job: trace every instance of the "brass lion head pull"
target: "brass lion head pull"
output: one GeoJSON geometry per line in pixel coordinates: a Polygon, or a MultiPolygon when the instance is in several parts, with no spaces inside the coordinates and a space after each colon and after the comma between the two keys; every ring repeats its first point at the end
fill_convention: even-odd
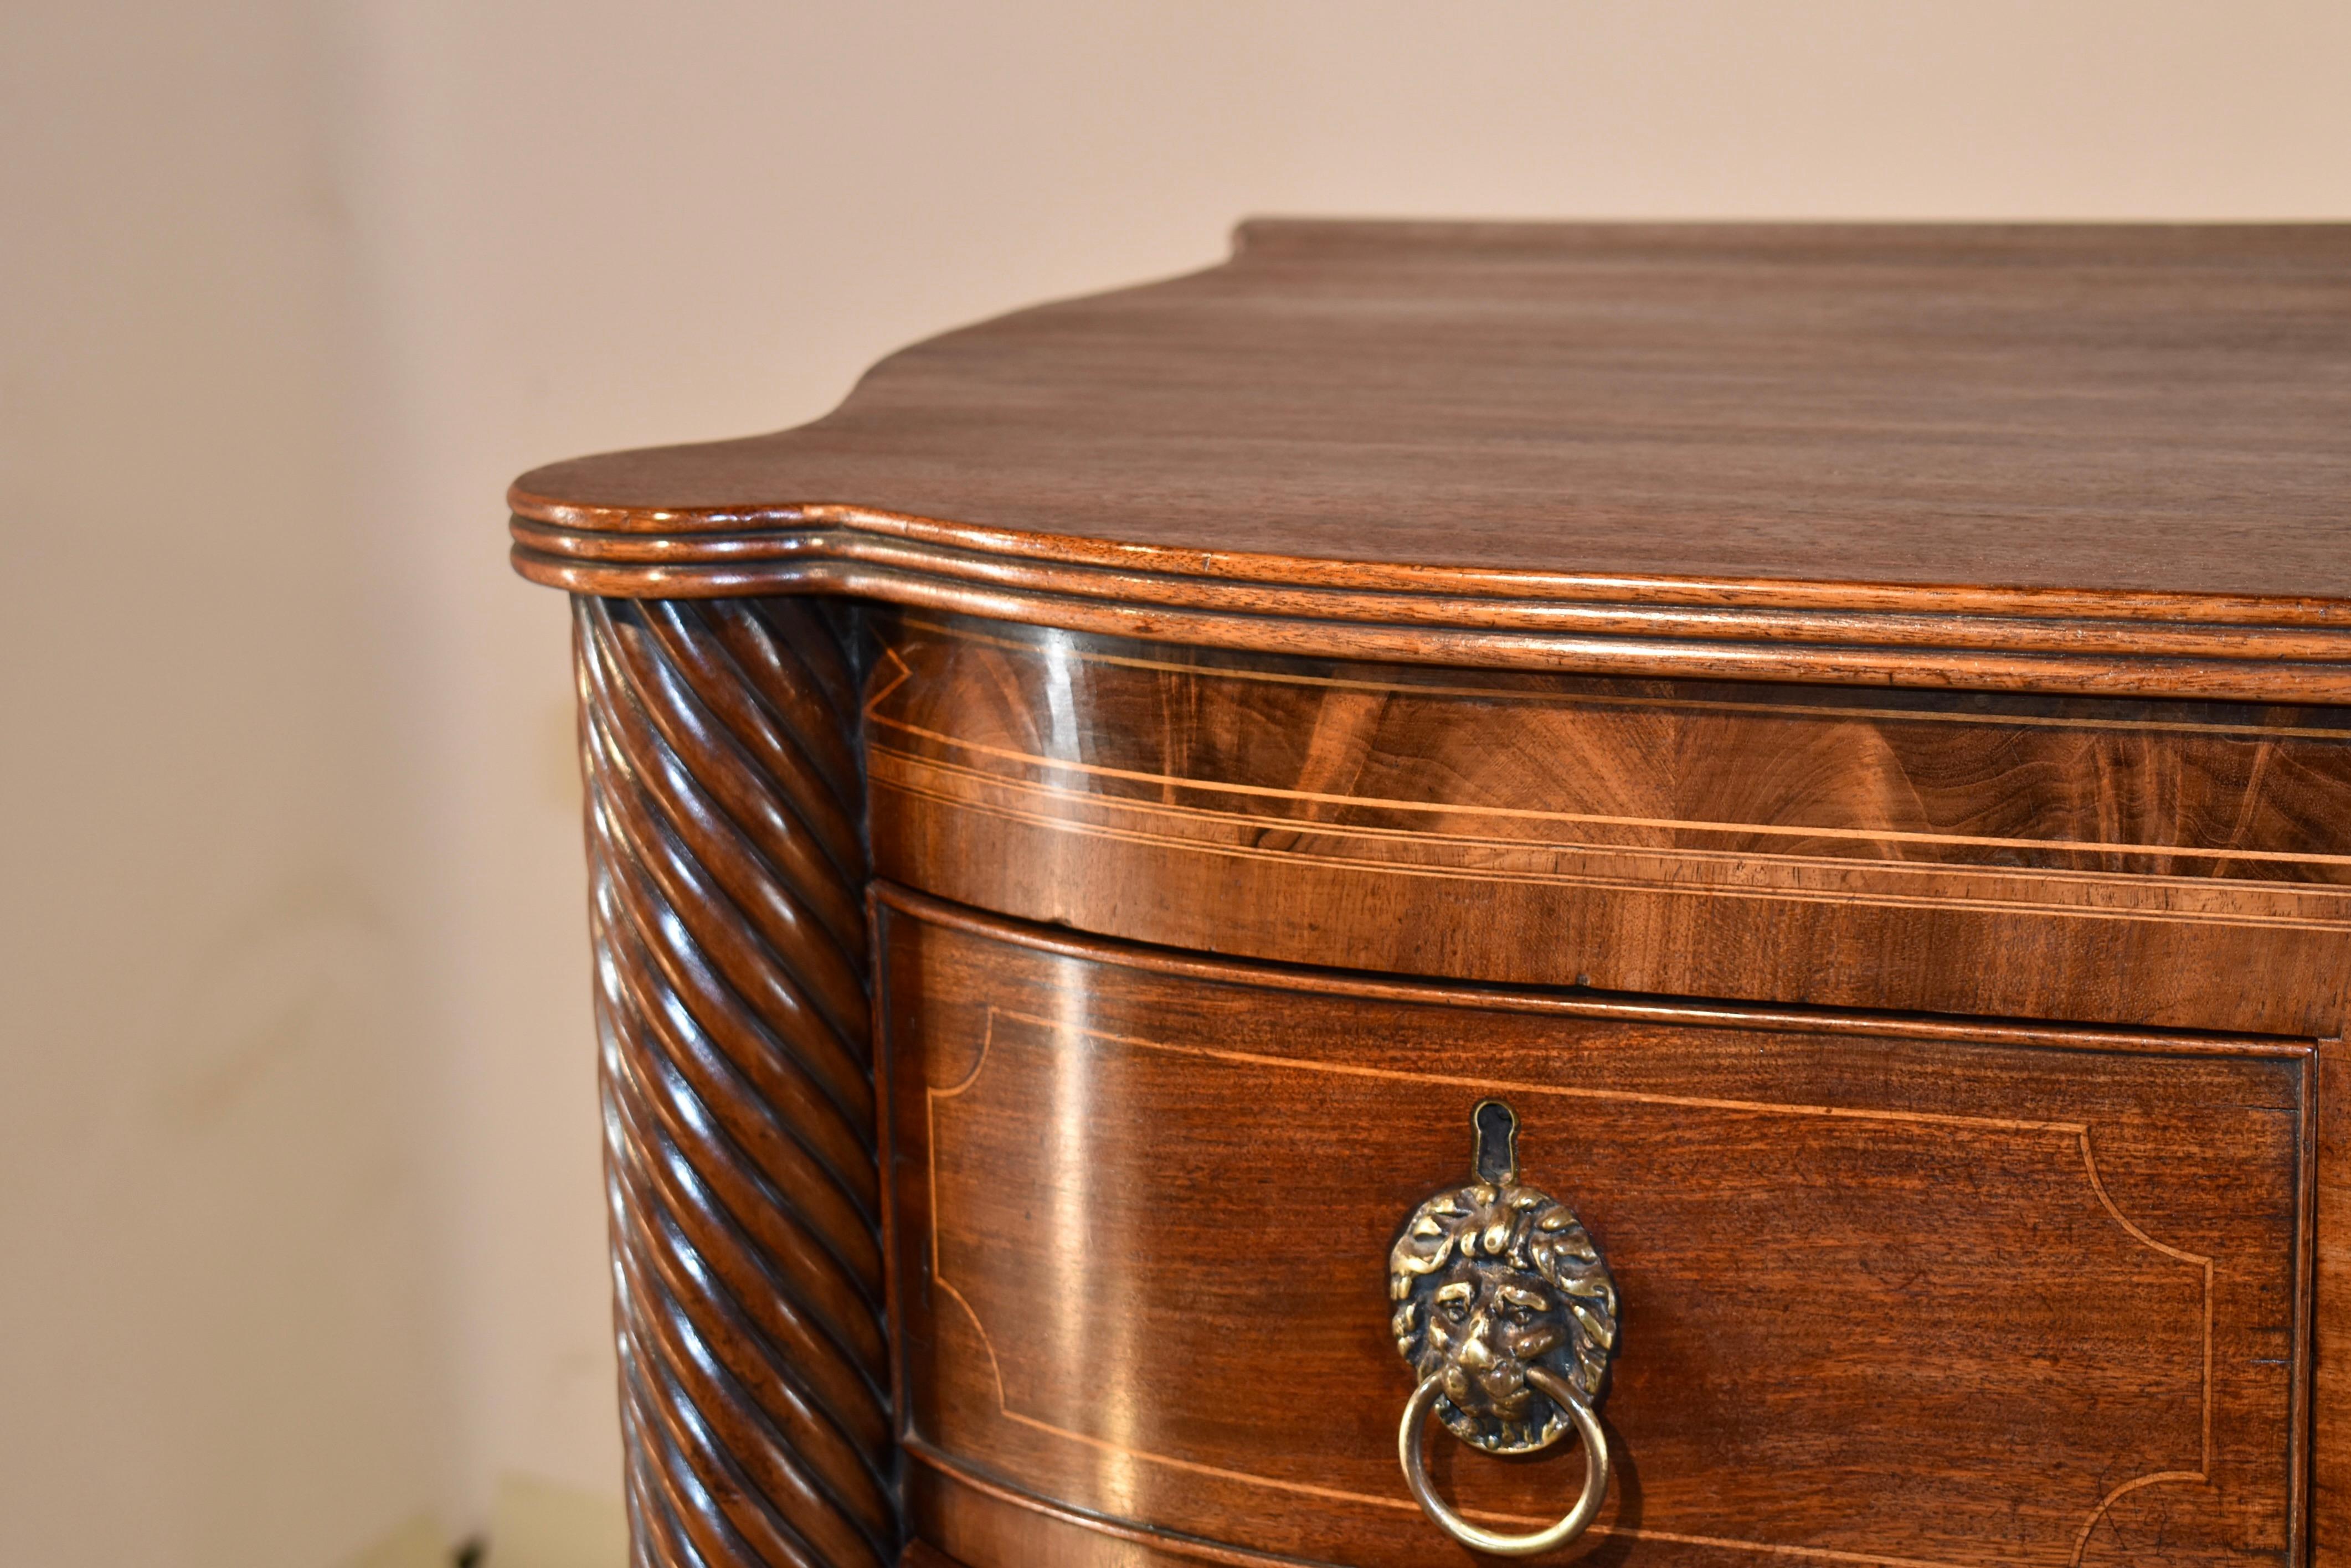
{"type": "Polygon", "coordinates": [[[1617,1340],[1617,1303],[1613,1281],[1596,1247],[1573,1213],[1549,1195],[1519,1182],[1516,1114],[1504,1103],[1488,1099],[1471,1112],[1476,1147],[1474,1179],[1430,1197],[1406,1220],[1390,1258],[1391,1326],[1399,1353],[1418,1379],[1400,1431],[1400,1457],[1413,1495],[1436,1521],[1465,1544],[1490,1552],[1522,1556],[1551,1549],[1579,1535],[1600,1508],[1609,1474],[1605,1440],[1593,1410],[1617,1340]],[[1575,1509],[1551,1529],[1527,1536],[1501,1536],[1470,1525],[1435,1495],[1426,1475],[1421,1428],[1432,1413],[1458,1438],[1491,1454],[1523,1454],[1547,1448],[1573,1426],[1585,1446],[1586,1483],[1575,1509]]]}

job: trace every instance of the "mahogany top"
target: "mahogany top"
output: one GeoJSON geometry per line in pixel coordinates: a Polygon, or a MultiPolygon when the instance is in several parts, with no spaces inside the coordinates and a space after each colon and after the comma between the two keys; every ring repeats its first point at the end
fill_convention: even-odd
{"type": "MultiPolygon", "coordinates": [[[[1462,628],[1501,622],[1429,607],[1430,596],[1463,601],[1846,612],[2351,628],[2351,226],[1498,224],[1271,221],[1243,224],[1232,261],[1192,276],[1022,311],[921,343],[883,360],[831,415],[781,434],[575,459],[526,473],[510,493],[525,574],[600,593],[714,594],[814,587],[920,600],[900,579],[1261,615],[1462,628]],[[1331,594],[1413,594],[1417,607],[1317,604],[1331,594]]],[[[1946,646],[2018,646],[1980,626],[1946,646]]],[[[2305,639],[2262,657],[2335,657],[2305,639]]],[[[1781,636],[1761,621],[1714,635],[1781,636]]]]}

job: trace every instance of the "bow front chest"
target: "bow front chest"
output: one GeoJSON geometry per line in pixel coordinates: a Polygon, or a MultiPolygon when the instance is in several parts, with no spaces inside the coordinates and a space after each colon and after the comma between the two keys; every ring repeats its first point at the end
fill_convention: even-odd
{"type": "Polygon", "coordinates": [[[1189,277],[1021,312],[895,354],[816,424],[772,436],[573,460],[526,474],[510,493],[517,568],[574,596],[629,1507],[646,1568],[1163,1568],[1210,1564],[1414,1568],[1503,1556],[1626,1568],[2208,1568],[2351,1563],[2351,227],[1490,225],[1274,222],[1245,224],[1230,263],[1189,277]]]}

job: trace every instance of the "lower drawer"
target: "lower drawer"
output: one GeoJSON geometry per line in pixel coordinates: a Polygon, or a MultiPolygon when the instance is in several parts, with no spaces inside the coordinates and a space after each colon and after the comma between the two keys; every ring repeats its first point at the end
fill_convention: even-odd
{"type": "MultiPolygon", "coordinates": [[[[887,889],[878,895],[892,1294],[911,1503],[919,1534],[970,1567],[1300,1560],[1394,1568],[1476,1560],[1423,1517],[1398,1469],[1398,1419],[1416,1384],[1393,1334],[1390,1250],[1416,1205],[1472,1178],[1472,1107],[1497,1099],[1517,1113],[1520,1178],[1574,1210],[1613,1274],[1618,1334],[1599,1407],[1614,1474],[1586,1538],[1541,1560],[1625,1563],[1970,1565],[2283,1563],[2300,1546],[2306,1393],[2313,1056],[2304,1044],[1655,1004],[1420,984],[1172,957],[1015,925],[887,889]]],[[[1565,1512],[1585,1473],[1573,1437],[1530,1459],[1492,1459],[1437,1431],[1427,1450],[1434,1487],[1475,1523],[1524,1532],[1565,1512]]]]}

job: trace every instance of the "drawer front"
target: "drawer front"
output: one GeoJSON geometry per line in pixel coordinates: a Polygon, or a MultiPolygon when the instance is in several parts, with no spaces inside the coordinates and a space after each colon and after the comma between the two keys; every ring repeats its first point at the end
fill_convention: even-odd
{"type": "MultiPolygon", "coordinates": [[[[893,1310],[913,1506],[923,1536],[974,1567],[1287,1559],[1400,1568],[1472,1559],[1422,1517],[1398,1472],[1397,1421],[1415,1383],[1390,1334],[1389,1249],[1416,1204],[1468,1177],[1471,1107],[1499,1098],[1517,1112],[1522,1178],[1575,1210],[1614,1274],[1622,1332],[1601,1407],[1615,1470],[1599,1521],[1561,1562],[2031,1566],[2284,1563],[2300,1544],[2313,1058],[2294,1044],[1657,1006],[1382,981],[1157,955],[1019,926],[885,889],[879,931],[893,1310]]],[[[1498,1461],[1439,1434],[1429,1454],[1437,1488],[1475,1521],[1524,1531],[1563,1513],[1583,1474],[1575,1454],[1498,1461]]]]}
{"type": "Polygon", "coordinates": [[[2351,717],[2346,711],[1591,679],[1279,659],[881,611],[865,727],[874,857],[883,876],[978,907],[1141,941],[1258,958],[1519,984],[2326,1037],[2339,1032],[2351,956],[2351,717]]]}

